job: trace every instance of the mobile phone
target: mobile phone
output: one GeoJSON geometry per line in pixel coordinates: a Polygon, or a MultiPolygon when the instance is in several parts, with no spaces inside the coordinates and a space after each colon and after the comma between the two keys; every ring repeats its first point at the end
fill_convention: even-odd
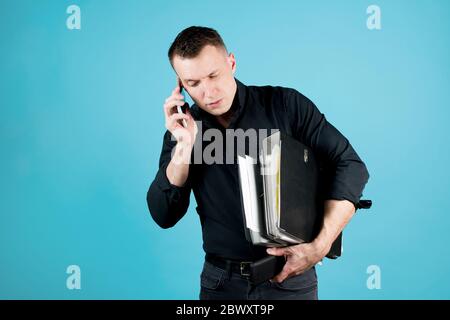
{"type": "MultiPolygon", "coordinates": [[[[185,113],[186,107],[187,107],[187,103],[186,103],[182,106],[177,106],[177,112],[180,113],[185,113]]],[[[178,81],[180,89],[180,93],[183,94],[183,86],[180,79],[178,77],[178,81]]],[[[187,123],[186,119],[182,119],[182,124],[186,129],[187,127],[187,123]]]]}

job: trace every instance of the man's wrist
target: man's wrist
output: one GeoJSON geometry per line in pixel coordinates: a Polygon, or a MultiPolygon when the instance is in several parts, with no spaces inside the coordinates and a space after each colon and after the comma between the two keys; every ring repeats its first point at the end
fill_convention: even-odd
{"type": "Polygon", "coordinates": [[[172,159],[175,164],[180,165],[188,165],[190,164],[191,154],[193,149],[193,145],[189,143],[183,142],[177,142],[172,159]]]}
{"type": "Polygon", "coordinates": [[[192,150],[193,147],[190,144],[182,142],[178,142],[174,148],[174,152],[171,160],[168,165],[166,169],[166,175],[169,183],[175,186],[179,187],[183,187],[188,177],[192,150]]]}
{"type": "Polygon", "coordinates": [[[325,257],[327,255],[331,248],[332,242],[322,237],[318,237],[314,240],[313,240],[312,244],[315,248],[316,252],[321,256],[321,258],[325,257]]]}

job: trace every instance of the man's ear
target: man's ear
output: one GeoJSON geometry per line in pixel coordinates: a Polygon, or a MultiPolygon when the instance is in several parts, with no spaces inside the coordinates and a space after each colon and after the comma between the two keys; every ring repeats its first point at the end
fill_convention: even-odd
{"type": "Polygon", "coordinates": [[[232,70],[233,75],[234,74],[236,70],[236,62],[233,52],[232,54],[231,52],[227,58],[228,62],[229,63],[232,70]]]}

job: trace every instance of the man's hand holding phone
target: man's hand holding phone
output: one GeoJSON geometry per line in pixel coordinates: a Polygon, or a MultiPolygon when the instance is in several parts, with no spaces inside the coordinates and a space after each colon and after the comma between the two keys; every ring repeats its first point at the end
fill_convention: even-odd
{"type": "Polygon", "coordinates": [[[182,84],[179,78],[177,78],[177,85],[172,92],[172,94],[165,100],[164,109],[167,130],[169,130],[176,139],[178,143],[182,143],[192,147],[194,144],[198,129],[196,124],[189,110],[189,106],[184,100],[184,96],[181,94],[182,90],[182,84]]]}
{"type": "Polygon", "coordinates": [[[190,160],[198,129],[196,124],[189,110],[188,104],[184,102],[184,97],[181,93],[182,85],[181,81],[177,77],[177,84],[169,97],[165,100],[164,109],[166,127],[177,140],[176,146],[170,162],[166,169],[166,175],[170,183],[177,186],[183,186],[188,178],[190,160]],[[181,109],[185,108],[185,113],[179,113],[178,110],[179,106],[181,109]]]}

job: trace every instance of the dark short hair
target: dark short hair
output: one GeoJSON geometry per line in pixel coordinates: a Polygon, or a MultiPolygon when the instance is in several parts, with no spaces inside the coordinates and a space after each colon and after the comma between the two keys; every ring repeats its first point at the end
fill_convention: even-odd
{"type": "Polygon", "coordinates": [[[192,26],[185,29],[179,33],[171,45],[168,51],[168,57],[172,66],[174,56],[177,55],[183,58],[193,58],[197,56],[203,48],[207,45],[211,45],[217,47],[223,47],[226,51],[226,47],[221,37],[217,31],[211,28],[198,26],[192,26]]]}

